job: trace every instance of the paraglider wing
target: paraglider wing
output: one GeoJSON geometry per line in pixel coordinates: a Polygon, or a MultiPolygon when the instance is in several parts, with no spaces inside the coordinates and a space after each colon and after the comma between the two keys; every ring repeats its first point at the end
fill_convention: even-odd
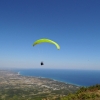
{"type": "Polygon", "coordinates": [[[49,39],[43,38],[41,39],[37,40],[33,43],[33,47],[34,46],[41,43],[46,43],[44,42],[54,44],[56,46],[59,51],[60,47],[55,41],[49,39]]]}

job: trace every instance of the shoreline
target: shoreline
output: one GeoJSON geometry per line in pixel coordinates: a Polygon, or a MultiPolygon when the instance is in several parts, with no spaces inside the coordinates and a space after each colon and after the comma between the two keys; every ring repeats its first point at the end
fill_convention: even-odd
{"type": "Polygon", "coordinates": [[[100,74],[100,71],[95,71],[87,70],[89,71],[83,70],[78,71],[80,70],[66,70],[68,69],[64,70],[62,70],[56,69],[58,70],[52,69],[37,69],[33,68],[35,69],[14,69],[12,70],[16,72],[20,71],[20,74],[27,76],[34,76],[39,77],[44,76],[42,77],[48,78],[62,82],[72,84],[83,87],[88,87],[96,84],[100,84],[100,76],[99,78],[100,74]]]}
{"type": "Polygon", "coordinates": [[[51,97],[52,95],[53,99],[49,99],[49,100],[53,100],[54,98],[55,97],[64,96],[70,93],[74,93],[81,88],[78,86],[62,82],[55,80],[49,78],[41,77],[28,76],[22,75],[21,71],[11,71],[8,70],[4,71],[0,71],[0,78],[1,78],[0,82],[0,86],[2,89],[5,96],[5,93],[7,93],[7,99],[8,97],[8,93],[12,99],[13,95],[12,94],[12,98],[11,95],[13,92],[15,96],[16,94],[23,98],[22,95],[24,95],[24,97],[29,97],[29,99],[32,95],[32,99],[36,100],[34,99],[38,97],[39,97],[38,99],[40,100],[39,98],[41,97],[45,98],[44,97],[44,96],[47,97],[51,97]],[[9,93],[10,91],[10,95],[9,93]],[[4,92],[5,91],[7,92],[4,92]]]}
{"type": "MultiPolygon", "coordinates": [[[[82,86],[77,84],[72,83],[59,80],[51,78],[43,77],[39,76],[35,76],[23,75],[19,72],[21,71],[16,72],[19,73],[17,74],[22,76],[29,77],[34,77],[39,78],[50,79],[54,81],[61,82],[66,84],[73,85],[80,87],[84,87],[82,86]]],[[[87,86],[83,86],[85,87],[87,86]]]]}

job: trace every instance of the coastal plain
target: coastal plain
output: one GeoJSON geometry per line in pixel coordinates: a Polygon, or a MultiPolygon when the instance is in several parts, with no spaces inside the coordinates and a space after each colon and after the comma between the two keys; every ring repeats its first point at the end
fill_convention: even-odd
{"type": "Polygon", "coordinates": [[[48,100],[56,100],[56,98],[62,97],[68,95],[69,93],[73,93],[77,91],[80,87],[75,85],[70,84],[61,82],[51,79],[41,77],[25,76],[21,75],[16,72],[11,71],[7,70],[0,70],[0,100],[15,100],[13,99],[20,100],[46,100],[48,97],[48,100]],[[15,99],[18,97],[19,99],[15,99]]]}

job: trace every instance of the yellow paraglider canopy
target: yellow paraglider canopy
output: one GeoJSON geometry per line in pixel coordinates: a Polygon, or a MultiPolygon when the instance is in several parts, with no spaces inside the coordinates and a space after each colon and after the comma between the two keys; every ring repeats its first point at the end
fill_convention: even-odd
{"type": "Polygon", "coordinates": [[[33,44],[33,46],[34,46],[41,43],[49,43],[54,44],[57,48],[59,51],[60,47],[55,41],[45,38],[41,38],[43,39],[36,40],[33,44]]]}

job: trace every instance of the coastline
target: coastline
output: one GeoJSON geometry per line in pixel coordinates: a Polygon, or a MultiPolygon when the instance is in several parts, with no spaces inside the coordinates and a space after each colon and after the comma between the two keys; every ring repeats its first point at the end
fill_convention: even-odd
{"type": "MultiPolygon", "coordinates": [[[[80,85],[72,83],[59,80],[51,78],[44,77],[38,76],[34,76],[26,75],[22,75],[20,71],[16,72],[18,73],[18,75],[27,77],[31,77],[40,78],[49,79],[54,81],[61,82],[65,84],[74,85],[74,86],[83,87],[80,85]]],[[[84,85],[84,87],[85,87],[85,86],[84,85]]]]}
{"type": "Polygon", "coordinates": [[[82,70],[71,70],[67,69],[69,70],[65,69],[67,70],[61,69],[37,69],[33,68],[35,69],[15,69],[11,71],[19,72],[20,70],[20,74],[24,75],[25,76],[29,76],[42,77],[51,79],[62,82],[67,83],[72,84],[83,87],[88,87],[96,84],[100,84],[100,76],[99,78],[100,74],[100,71],[82,70]]]}
{"type": "MultiPolygon", "coordinates": [[[[9,71],[9,70],[5,70],[4,72],[3,70],[0,70],[0,75],[1,75],[1,77],[5,77],[5,80],[9,80],[10,83],[10,80],[18,80],[21,81],[21,83],[24,83],[24,81],[27,83],[28,82],[28,84],[34,84],[35,81],[35,84],[47,84],[50,85],[50,83],[49,82],[53,83],[54,84],[55,83],[56,84],[57,83],[57,84],[63,84],[63,85],[67,85],[67,86],[80,87],[81,86],[75,85],[75,84],[71,84],[67,82],[66,84],[65,82],[62,81],[59,81],[60,80],[52,79],[52,78],[46,78],[46,77],[36,77],[36,76],[23,75],[19,71],[18,72],[12,71],[11,70],[9,71]],[[29,80],[26,82],[26,80],[29,80]],[[31,81],[31,79],[33,80],[31,81]],[[24,80],[24,81],[21,80],[24,80]],[[33,83],[32,82],[33,81],[33,83]],[[49,84],[48,84],[49,83],[49,84]]],[[[8,84],[8,82],[7,81],[5,81],[6,84],[8,84]]],[[[16,81],[15,82],[16,83],[16,81]]],[[[12,84],[12,83],[11,83],[12,84]]]]}
{"type": "MultiPolygon", "coordinates": [[[[12,95],[13,92],[15,93],[14,95],[16,95],[16,91],[17,92],[18,92],[17,96],[18,95],[27,95],[25,96],[30,98],[31,97],[29,96],[34,97],[34,100],[36,100],[35,98],[36,98],[40,96],[41,98],[41,95],[44,99],[44,95],[46,97],[51,97],[49,96],[55,97],[59,97],[60,95],[63,96],[67,95],[70,91],[70,93],[75,93],[76,91],[80,89],[80,87],[70,84],[66,84],[63,82],[57,81],[52,79],[41,77],[28,76],[22,75],[18,70],[18,72],[16,71],[7,70],[3,71],[0,71],[0,78],[3,80],[0,80],[0,88],[1,86],[3,90],[8,91],[7,95],[9,94],[9,90],[12,95]],[[13,91],[12,93],[11,91],[13,91]],[[26,92],[23,92],[24,91],[26,92]]],[[[14,96],[10,97],[12,98],[14,96]]],[[[26,100],[25,98],[24,100],[26,100]]],[[[51,98],[50,100],[52,100],[51,98]]],[[[22,96],[20,98],[22,97],[23,98],[22,96]]]]}

